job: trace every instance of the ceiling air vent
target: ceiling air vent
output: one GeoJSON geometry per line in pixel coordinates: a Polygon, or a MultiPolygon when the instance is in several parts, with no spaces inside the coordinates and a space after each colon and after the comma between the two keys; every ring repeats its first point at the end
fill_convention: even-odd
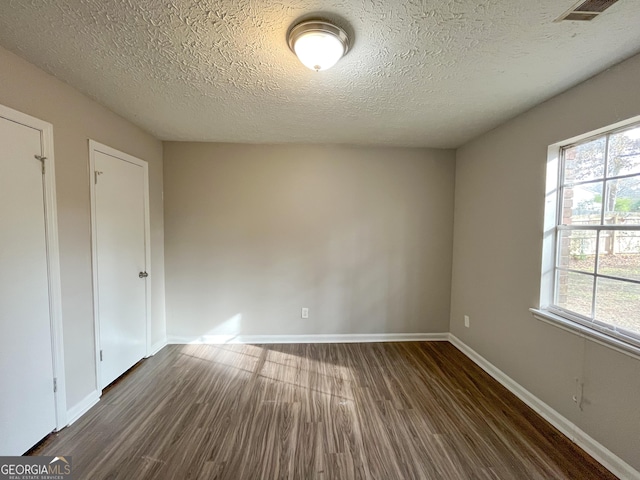
{"type": "Polygon", "coordinates": [[[594,19],[603,12],[619,0],[588,0],[586,1],[580,1],[571,8],[562,14],[556,21],[557,22],[566,20],[581,21],[590,21],[594,19]]]}

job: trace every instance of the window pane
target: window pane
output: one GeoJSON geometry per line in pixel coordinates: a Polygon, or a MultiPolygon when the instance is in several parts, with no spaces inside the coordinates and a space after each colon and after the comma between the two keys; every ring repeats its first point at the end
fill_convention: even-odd
{"type": "Polygon", "coordinates": [[[608,172],[609,177],[620,175],[625,175],[635,173],[640,173],[640,126],[637,126],[632,129],[617,133],[610,136],[609,147],[608,172]]]}
{"type": "Polygon", "coordinates": [[[600,240],[598,273],[607,275],[640,280],[640,231],[608,231],[600,231],[600,240]]]}
{"type": "Polygon", "coordinates": [[[564,149],[564,163],[565,167],[564,178],[564,184],[600,178],[604,178],[604,165],[606,142],[606,137],[602,137],[595,140],[575,146],[564,149]]]}
{"type": "Polygon", "coordinates": [[[596,304],[596,318],[601,321],[640,334],[640,285],[621,281],[599,278],[597,283],[596,304]]]}
{"type": "Polygon", "coordinates": [[[601,223],[602,193],[602,182],[596,182],[574,186],[568,186],[563,188],[563,206],[561,224],[566,225],[596,225],[601,223]]]}
{"type": "Polygon", "coordinates": [[[606,182],[605,205],[605,224],[609,224],[636,225],[640,224],[640,176],[628,178],[608,181],[606,182]]]}
{"type": "Polygon", "coordinates": [[[595,259],[597,232],[590,230],[572,230],[570,231],[560,231],[560,238],[558,266],[569,269],[584,271],[590,273],[595,273],[595,259]]]}
{"type": "Polygon", "coordinates": [[[594,277],[584,274],[562,271],[564,270],[557,270],[556,306],[578,313],[587,317],[591,317],[593,286],[594,277]]]}

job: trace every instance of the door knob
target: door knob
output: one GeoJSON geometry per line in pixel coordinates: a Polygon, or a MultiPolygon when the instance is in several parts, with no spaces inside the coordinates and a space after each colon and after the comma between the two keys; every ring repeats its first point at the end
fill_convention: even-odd
{"type": "Polygon", "coordinates": [[[144,278],[148,277],[148,273],[146,271],[144,272],[140,272],[139,274],[139,278],[144,278]]]}

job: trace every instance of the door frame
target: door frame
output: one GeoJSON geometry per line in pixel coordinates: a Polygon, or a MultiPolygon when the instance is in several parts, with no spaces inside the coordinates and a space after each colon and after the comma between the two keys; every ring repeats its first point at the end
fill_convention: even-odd
{"type": "Polygon", "coordinates": [[[149,275],[145,280],[146,333],[146,353],[145,358],[151,356],[151,282],[152,276],[150,250],[150,217],[149,194],[149,181],[148,162],[105,145],[89,138],[89,177],[91,204],[91,232],[92,254],[93,298],[95,346],[96,390],[102,395],[100,359],[100,329],[98,283],[97,242],[96,195],[95,184],[96,186],[95,153],[99,152],[123,161],[131,163],[143,168],[144,186],[144,206],[145,262],[145,270],[149,275]]]}
{"type": "Polygon", "coordinates": [[[45,238],[47,250],[48,283],[49,293],[49,310],[51,330],[53,375],[56,388],[52,385],[54,392],[56,420],[56,432],[67,426],[66,378],[65,377],[62,304],[60,264],[58,232],[53,128],[52,124],[0,104],[0,117],[40,131],[42,151],[40,155],[45,157],[44,166],[43,184],[45,227],[45,238]]]}

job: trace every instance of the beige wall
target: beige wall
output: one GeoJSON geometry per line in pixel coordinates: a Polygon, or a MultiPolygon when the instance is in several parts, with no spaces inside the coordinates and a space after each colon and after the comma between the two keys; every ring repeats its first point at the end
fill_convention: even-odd
{"type": "Polygon", "coordinates": [[[145,160],[149,163],[150,185],[152,269],[153,273],[152,294],[153,342],[164,339],[164,270],[162,192],[162,144],[150,135],[68,86],[4,49],[0,48],[0,104],[52,123],[54,134],[61,271],[67,405],[71,408],[96,389],[92,292],[90,225],[90,202],[88,166],[88,138],[92,139],[145,160]]]}
{"type": "Polygon", "coordinates": [[[448,328],[452,235],[454,152],[444,150],[355,148],[332,146],[276,146],[165,142],[165,230],[167,261],[167,327],[170,338],[192,339],[202,335],[242,334],[246,335],[446,332],[448,328]],[[301,307],[310,307],[310,319],[300,319],[301,307]]]}
{"type": "Polygon", "coordinates": [[[451,313],[451,332],[515,380],[637,469],[640,469],[640,361],[534,319],[527,309],[539,305],[546,158],[548,145],[640,114],[640,56],[636,56],[522,115],[466,145],[457,151],[453,274],[451,313]],[[580,411],[572,400],[576,390],[575,377],[584,381],[584,410],[580,411]],[[464,328],[463,317],[466,313],[471,319],[470,329],[464,328]]]}

